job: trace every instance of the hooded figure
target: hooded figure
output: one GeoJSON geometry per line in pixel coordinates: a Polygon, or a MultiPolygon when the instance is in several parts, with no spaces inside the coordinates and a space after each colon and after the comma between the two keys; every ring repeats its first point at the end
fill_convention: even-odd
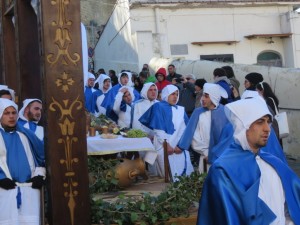
{"type": "Polygon", "coordinates": [[[178,142],[180,139],[185,129],[186,125],[188,121],[188,118],[182,106],[177,106],[179,91],[177,87],[173,85],[167,85],[162,91],[162,101],[154,104],[140,117],[139,121],[145,126],[153,130],[154,134],[154,145],[156,150],[158,154],[155,166],[156,166],[156,170],[159,176],[164,177],[164,153],[163,144],[165,139],[167,141],[169,162],[173,180],[175,179],[175,176],[188,175],[194,170],[191,164],[189,152],[187,151],[181,151],[177,146],[178,142]]]}
{"type": "Polygon", "coordinates": [[[165,68],[159,68],[155,74],[155,76],[157,80],[157,82],[155,83],[158,89],[158,91],[162,91],[163,88],[170,84],[171,84],[171,82],[167,80],[166,81],[167,73],[165,68]]]}
{"type": "Polygon", "coordinates": [[[6,99],[0,99],[0,118],[1,122],[0,127],[0,197],[1,201],[0,206],[0,224],[25,224],[40,225],[40,189],[44,182],[44,178],[46,173],[44,159],[45,161],[44,149],[42,141],[39,140],[33,132],[17,124],[18,115],[17,106],[13,101],[6,99]]]}
{"type": "Polygon", "coordinates": [[[158,93],[157,87],[154,83],[150,82],[151,83],[145,83],[141,91],[141,93],[142,99],[139,100],[134,103],[132,109],[132,113],[131,119],[132,117],[132,123],[131,127],[135,129],[140,129],[147,133],[149,135],[153,137],[154,135],[151,129],[148,128],[143,125],[139,122],[139,119],[153,104],[158,102],[158,100],[156,100],[158,93]]]}
{"type": "Polygon", "coordinates": [[[183,150],[188,150],[191,146],[193,150],[200,154],[199,165],[199,172],[205,172],[204,164],[203,161],[207,159],[209,164],[213,162],[211,149],[219,142],[219,138],[223,128],[228,122],[224,112],[224,106],[219,103],[222,96],[226,99],[227,93],[221,86],[217,84],[205,83],[203,87],[202,107],[195,109],[191,117],[183,135],[179,143],[178,142],[178,147],[183,150]]]}
{"type": "Polygon", "coordinates": [[[225,100],[226,103],[229,103],[233,101],[232,94],[232,86],[229,79],[228,79],[226,75],[226,71],[222,68],[217,68],[213,71],[214,79],[214,83],[220,85],[227,93],[227,98],[225,100]]]}
{"type": "Polygon", "coordinates": [[[11,96],[11,99],[9,100],[15,101],[15,91],[7,87],[9,86],[6,85],[0,85],[0,91],[1,93],[3,89],[3,91],[8,91],[10,96],[11,96]]]}
{"type": "Polygon", "coordinates": [[[249,224],[253,225],[270,224],[300,224],[300,181],[296,174],[290,169],[286,163],[274,155],[263,151],[262,146],[267,145],[267,141],[271,130],[269,124],[272,119],[271,113],[263,99],[259,98],[251,98],[237,101],[226,105],[225,112],[234,129],[234,143],[225,149],[223,153],[213,164],[210,169],[204,184],[199,207],[197,224],[204,224],[208,225],[221,224],[249,224]]]}
{"type": "MultiPolygon", "coordinates": [[[[126,72],[126,71],[118,74],[118,79],[119,83],[112,87],[108,93],[107,94],[101,105],[103,107],[106,109],[106,115],[115,121],[117,121],[117,119],[112,111],[114,103],[116,96],[118,93],[120,88],[123,87],[123,86],[132,88],[133,87],[132,78],[132,73],[130,72],[126,72]]],[[[135,100],[133,101],[136,101],[140,99],[140,94],[134,89],[133,88],[134,98],[135,100]]]]}
{"type": "Polygon", "coordinates": [[[108,75],[104,74],[100,74],[100,75],[95,82],[95,84],[98,83],[99,89],[99,91],[95,92],[94,93],[94,98],[96,98],[96,107],[95,112],[96,110],[96,115],[98,116],[102,114],[106,115],[106,110],[105,108],[101,106],[106,96],[111,89],[112,88],[111,79],[108,75]]]}
{"type": "Polygon", "coordinates": [[[84,95],[85,97],[85,107],[88,112],[93,113],[95,112],[96,104],[96,100],[93,96],[93,93],[97,91],[98,90],[94,88],[95,81],[95,77],[92,73],[88,72],[88,78],[85,85],[84,95]]]}
{"type": "Polygon", "coordinates": [[[25,128],[29,129],[35,133],[40,140],[43,140],[44,136],[44,131],[43,127],[38,125],[38,123],[41,117],[41,113],[42,107],[36,106],[33,110],[32,108],[33,112],[28,110],[32,109],[31,108],[31,104],[35,102],[42,104],[42,101],[39,99],[25,99],[23,102],[23,106],[19,112],[19,117],[18,124],[25,127],[25,128]],[[28,111],[27,114],[31,113],[33,118],[35,118],[35,120],[29,120],[28,115],[26,118],[24,114],[26,109],[28,111]],[[34,113],[38,115],[33,115],[34,113]]]}
{"type": "Polygon", "coordinates": [[[132,101],[133,103],[135,97],[133,91],[134,89],[131,87],[124,86],[120,88],[118,93],[115,98],[115,103],[114,101],[113,109],[114,113],[118,116],[118,125],[122,128],[126,127],[128,128],[130,127],[131,119],[131,109],[132,101]]]}

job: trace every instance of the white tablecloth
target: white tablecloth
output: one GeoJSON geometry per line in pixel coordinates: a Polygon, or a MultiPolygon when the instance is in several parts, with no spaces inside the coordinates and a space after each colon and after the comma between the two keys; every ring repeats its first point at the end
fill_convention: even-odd
{"type": "Polygon", "coordinates": [[[120,135],[117,138],[113,139],[104,139],[99,135],[97,135],[93,137],[87,137],[87,145],[88,155],[102,155],[111,154],[128,151],[146,151],[144,158],[145,161],[151,164],[153,164],[157,156],[157,152],[156,152],[152,143],[150,139],[146,137],[142,138],[125,138],[120,135]]]}

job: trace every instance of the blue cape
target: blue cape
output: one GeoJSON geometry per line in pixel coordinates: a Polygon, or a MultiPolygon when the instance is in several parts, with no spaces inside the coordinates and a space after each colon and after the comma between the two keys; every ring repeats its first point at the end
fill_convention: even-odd
{"type": "MultiPolygon", "coordinates": [[[[36,166],[43,167],[45,166],[45,161],[44,146],[42,141],[30,130],[20,125],[17,125],[16,130],[22,133],[27,137],[29,141],[30,147],[35,163],[36,166]]],[[[19,152],[17,157],[20,158],[20,157],[24,159],[24,161],[19,163],[22,163],[22,167],[25,171],[18,171],[14,174],[18,174],[17,176],[21,179],[17,181],[21,182],[25,182],[26,181],[28,177],[24,178],[26,171],[30,170],[29,166],[25,152],[19,152]]],[[[0,175],[1,179],[5,177],[4,173],[0,167],[0,175]]],[[[3,137],[6,136],[4,130],[0,129],[0,131],[3,135],[3,137]]],[[[21,144],[21,142],[19,138],[16,140],[18,144],[21,144]]],[[[5,140],[4,138],[5,143],[9,144],[9,139],[5,140]]],[[[9,150],[6,151],[11,152],[6,154],[15,154],[9,150]]],[[[25,149],[21,145],[19,151],[21,148],[25,149]]],[[[11,173],[15,173],[12,170],[11,173]]],[[[12,139],[10,140],[14,140],[16,139],[12,139]]],[[[19,168],[18,166],[15,168],[19,168]]],[[[31,175],[30,172],[29,175],[31,175]]]]}
{"type": "MultiPolygon", "coordinates": [[[[276,217],[269,207],[258,197],[259,184],[260,180],[260,171],[255,158],[256,155],[249,151],[245,151],[238,145],[234,143],[229,146],[219,159],[218,158],[210,168],[209,172],[204,184],[201,196],[198,214],[197,225],[209,225],[224,224],[228,225],[247,224],[255,225],[270,224],[276,217]]],[[[281,180],[289,213],[294,223],[300,225],[300,181],[296,174],[281,160],[275,156],[263,151],[259,152],[260,157],[272,166],[278,174],[281,180]]]]}
{"type": "MultiPolygon", "coordinates": [[[[224,128],[220,136],[220,142],[212,148],[212,153],[211,157],[212,163],[218,158],[219,158],[224,151],[230,146],[230,144],[234,143],[234,139],[233,136],[234,132],[233,127],[231,123],[228,123],[224,128]]],[[[284,152],[276,136],[275,132],[271,126],[271,130],[269,138],[266,146],[262,148],[261,149],[265,152],[271,153],[272,154],[279,158],[286,164],[287,164],[286,158],[284,154],[284,152]]]]}
{"type": "Polygon", "coordinates": [[[29,125],[29,129],[34,132],[35,132],[37,127],[37,123],[31,121],[27,121],[20,118],[19,117],[18,122],[19,125],[24,127],[24,126],[27,122],[29,125]]]}
{"type": "Polygon", "coordinates": [[[85,107],[88,112],[92,112],[93,108],[92,110],[93,106],[92,108],[93,102],[93,98],[92,94],[93,96],[92,88],[90,87],[85,87],[84,95],[85,97],[85,107]]]}
{"type": "MultiPolygon", "coordinates": [[[[153,129],[161,130],[165,131],[168,134],[172,135],[175,131],[173,122],[172,121],[173,116],[172,113],[172,107],[179,107],[177,106],[171,106],[168,102],[164,101],[162,101],[152,105],[140,118],[139,121],[144,125],[150,129],[155,130],[153,129]]],[[[187,124],[189,119],[188,118],[185,112],[184,114],[184,118],[185,124],[187,124]]]]}
{"type": "MultiPolygon", "coordinates": [[[[224,126],[229,122],[224,112],[224,106],[220,104],[216,109],[212,110],[211,115],[211,123],[210,140],[209,147],[208,160],[210,164],[212,161],[212,154],[211,149],[219,142],[221,133],[224,126]]],[[[178,147],[182,150],[188,150],[191,144],[199,119],[200,114],[208,110],[208,109],[201,107],[200,108],[196,108],[192,114],[188,124],[183,135],[180,140],[178,144],[178,147]]]]}
{"type": "MultiPolygon", "coordinates": [[[[116,96],[119,90],[122,86],[121,84],[117,84],[114,86],[107,92],[105,97],[101,105],[103,107],[106,109],[106,116],[107,116],[111,119],[116,122],[118,121],[118,116],[113,110],[113,106],[115,99],[116,96]]],[[[134,89],[133,92],[135,97],[133,102],[134,102],[140,99],[141,97],[139,93],[134,89]]],[[[126,103],[122,101],[121,106],[121,110],[124,111],[124,107],[125,107],[126,110],[126,106],[124,106],[124,103],[126,105],[126,103]]]]}
{"type": "MultiPolygon", "coordinates": [[[[108,92],[104,100],[101,105],[103,107],[107,109],[111,104],[112,106],[115,100],[115,98],[119,90],[122,86],[121,84],[117,84],[111,88],[108,92]]],[[[140,99],[141,99],[141,97],[139,93],[134,89],[133,92],[135,97],[134,102],[140,99]]]]}
{"type": "Polygon", "coordinates": [[[99,112],[99,110],[96,103],[98,97],[102,95],[104,93],[100,90],[98,90],[92,93],[92,102],[91,111],[92,113],[99,112]]]}

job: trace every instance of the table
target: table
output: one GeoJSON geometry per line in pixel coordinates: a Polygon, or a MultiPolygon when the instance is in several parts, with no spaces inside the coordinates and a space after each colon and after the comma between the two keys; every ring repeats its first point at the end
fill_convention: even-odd
{"type": "Polygon", "coordinates": [[[111,139],[107,139],[101,138],[100,134],[93,137],[87,137],[87,145],[88,155],[103,155],[132,151],[141,151],[146,152],[145,157],[143,157],[145,161],[151,164],[153,164],[157,156],[157,153],[150,139],[146,137],[142,138],[126,138],[120,135],[119,134],[117,138],[111,139]]]}

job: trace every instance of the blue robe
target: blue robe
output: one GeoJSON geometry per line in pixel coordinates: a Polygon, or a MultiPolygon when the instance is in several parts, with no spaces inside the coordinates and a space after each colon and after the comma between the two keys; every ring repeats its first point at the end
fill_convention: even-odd
{"type": "Polygon", "coordinates": [[[29,129],[34,132],[36,131],[38,125],[36,125],[38,124],[32,121],[27,121],[20,118],[19,117],[18,122],[19,125],[24,127],[24,126],[27,122],[29,125],[29,129]]]}
{"type": "MultiPolygon", "coordinates": [[[[121,84],[116,84],[118,85],[113,86],[108,92],[104,100],[101,105],[102,107],[107,108],[111,105],[113,105],[113,104],[115,100],[115,98],[120,88],[123,87],[121,84]]],[[[134,92],[135,99],[134,97],[134,102],[140,99],[141,99],[141,97],[139,93],[134,89],[133,94],[134,92]]]]}
{"type": "Polygon", "coordinates": [[[96,105],[96,101],[95,97],[93,97],[94,92],[97,92],[97,90],[91,87],[85,87],[84,95],[85,97],[85,109],[89,112],[94,113],[95,111],[96,105]]]}
{"type": "Polygon", "coordinates": [[[104,93],[100,90],[96,90],[96,91],[92,93],[92,102],[91,111],[92,113],[96,113],[100,111],[99,110],[96,103],[98,97],[102,95],[104,93]]]}
{"type": "MultiPolygon", "coordinates": [[[[113,86],[107,93],[101,105],[102,107],[106,108],[106,116],[107,116],[111,119],[116,122],[118,121],[118,116],[114,113],[113,109],[113,105],[115,100],[115,98],[119,90],[122,86],[121,84],[116,84],[118,85],[113,86]]],[[[134,89],[133,92],[135,97],[133,102],[134,102],[140,99],[141,97],[139,93],[134,89]]]]}
{"type": "MultiPolygon", "coordinates": [[[[224,107],[223,105],[219,105],[216,109],[212,110],[211,115],[211,124],[210,139],[208,155],[208,161],[211,165],[212,161],[212,155],[214,155],[211,150],[219,141],[222,130],[225,125],[229,122],[224,112],[224,107]]],[[[199,107],[201,108],[196,108],[191,116],[191,117],[183,135],[180,140],[178,144],[178,147],[182,150],[188,150],[191,144],[199,119],[200,114],[208,110],[207,108],[199,107]]]]}
{"type": "MultiPolygon", "coordinates": [[[[166,101],[162,101],[155,104],[154,104],[141,116],[139,120],[142,124],[152,130],[156,129],[165,131],[168,134],[172,135],[175,131],[174,126],[172,120],[173,117],[172,112],[172,108],[170,107],[177,107],[176,105],[172,106],[167,102],[166,101]],[[156,113],[159,112],[161,113],[156,113]]],[[[185,112],[184,117],[185,124],[188,124],[188,117],[185,112]]]]}
{"type": "MultiPolygon", "coordinates": [[[[266,225],[271,223],[276,217],[269,207],[258,197],[260,178],[260,170],[255,159],[256,155],[249,151],[243,150],[240,145],[233,143],[226,150],[214,163],[210,168],[209,172],[204,184],[201,196],[198,214],[197,225],[240,225],[244,224],[259,225],[266,225]]],[[[265,152],[261,150],[258,155],[274,168],[281,180],[289,213],[291,218],[296,225],[300,225],[300,180],[297,176],[283,161],[271,154],[265,152]]]]}
{"type": "MultiPolygon", "coordinates": [[[[218,144],[214,146],[211,152],[211,157],[212,163],[218,158],[219,158],[224,151],[230,146],[230,144],[234,143],[234,139],[233,136],[234,132],[233,127],[231,123],[228,123],[224,128],[220,136],[220,140],[218,144]]],[[[275,132],[271,126],[271,130],[269,138],[266,146],[261,149],[264,151],[270,153],[281,159],[286,165],[287,163],[286,158],[284,154],[283,150],[276,136],[275,132]]]]}
{"type": "MultiPolygon", "coordinates": [[[[23,146],[19,136],[16,132],[8,133],[1,129],[0,131],[7,149],[7,164],[13,179],[21,183],[27,181],[31,176],[31,172],[29,166],[28,160],[23,146]]],[[[33,132],[28,129],[24,128],[23,126],[17,125],[17,131],[23,133],[28,138],[30,146],[35,163],[36,166],[41,167],[45,167],[45,158],[43,142],[39,139],[36,136],[33,132]]],[[[0,180],[6,177],[2,169],[0,167],[0,180]]]]}

